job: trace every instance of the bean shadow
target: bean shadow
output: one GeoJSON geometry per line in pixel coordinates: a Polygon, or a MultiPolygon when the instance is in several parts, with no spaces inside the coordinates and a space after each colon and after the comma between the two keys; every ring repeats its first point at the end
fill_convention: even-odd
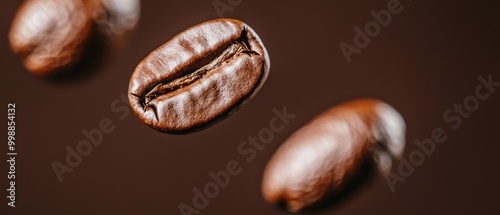
{"type": "Polygon", "coordinates": [[[80,60],[74,64],[66,68],[64,68],[58,71],[53,75],[44,77],[47,81],[56,84],[70,84],[87,80],[98,72],[104,63],[110,58],[112,51],[112,47],[111,43],[108,38],[98,33],[95,29],[90,39],[86,42],[85,47],[80,60]]]}

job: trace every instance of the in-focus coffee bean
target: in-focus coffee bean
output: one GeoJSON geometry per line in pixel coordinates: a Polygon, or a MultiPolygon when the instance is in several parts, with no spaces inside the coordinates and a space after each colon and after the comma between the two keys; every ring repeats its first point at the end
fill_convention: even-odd
{"type": "Polygon", "coordinates": [[[263,177],[262,188],[264,198],[271,203],[285,203],[290,211],[297,212],[317,203],[326,197],[341,191],[353,177],[357,175],[363,163],[375,161],[382,173],[389,173],[393,159],[398,158],[402,155],[405,143],[405,133],[406,127],[403,119],[397,111],[390,106],[380,101],[371,99],[361,99],[342,104],[325,111],[289,137],[274,154],[266,167],[263,177]]]}
{"type": "Polygon", "coordinates": [[[139,11],[139,0],[121,0],[119,7],[117,2],[112,0],[25,0],[17,12],[10,29],[9,38],[12,49],[23,58],[23,64],[30,71],[39,75],[51,75],[64,71],[81,60],[87,50],[90,43],[101,35],[114,35],[107,38],[114,40],[122,33],[132,29],[137,22],[139,11]]]}
{"type": "Polygon", "coordinates": [[[256,33],[247,25],[240,21],[232,19],[216,19],[192,27],[179,34],[147,56],[137,67],[132,75],[129,86],[129,100],[132,108],[137,116],[145,123],[153,128],[166,133],[187,133],[207,126],[222,118],[226,117],[239,108],[257,93],[266,79],[270,68],[270,61],[267,51],[256,33]]]}

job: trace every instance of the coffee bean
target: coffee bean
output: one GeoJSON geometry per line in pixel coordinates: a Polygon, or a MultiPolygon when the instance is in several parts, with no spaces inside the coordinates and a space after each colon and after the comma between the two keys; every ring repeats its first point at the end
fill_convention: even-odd
{"type": "Polygon", "coordinates": [[[296,212],[322,201],[325,197],[333,195],[339,192],[358,174],[363,163],[373,161],[377,164],[382,173],[387,173],[391,170],[392,159],[397,158],[402,155],[405,143],[405,122],[398,112],[388,105],[378,100],[362,99],[345,103],[334,107],[322,113],[293,134],[282,144],[272,157],[267,166],[264,173],[262,187],[263,194],[266,200],[272,203],[286,203],[289,211],[296,212]]]}
{"type": "Polygon", "coordinates": [[[230,19],[218,19],[205,22],[185,30],[148,55],[136,68],[131,78],[129,86],[129,100],[132,108],[137,116],[145,123],[153,128],[166,133],[186,133],[203,128],[229,115],[238,109],[258,92],[268,75],[270,64],[267,52],[257,34],[247,25],[241,21],[230,19]]]}
{"type": "Polygon", "coordinates": [[[85,4],[79,0],[27,0],[22,5],[15,18],[10,31],[9,37],[13,50],[23,56],[25,67],[37,74],[45,75],[50,72],[75,63],[80,57],[83,51],[82,47],[85,43],[91,33],[92,25],[92,20],[87,12],[85,4]]]}
{"type": "MultiPolygon", "coordinates": [[[[111,31],[122,32],[129,29],[132,29],[136,22],[139,13],[138,0],[124,0],[125,5],[133,5],[120,11],[114,8],[125,8],[125,6],[117,7],[116,4],[111,4],[112,0],[25,0],[16,14],[9,33],[9,38],[12,49],[23,58],[23,64],[30,71],[39,75],[52,75],[64,71],[81,60],[91,42],[98,37],[96,31],[106,32],[111,31]]],[[[108,39],[115,40],[114,36],[108,39]]]]}

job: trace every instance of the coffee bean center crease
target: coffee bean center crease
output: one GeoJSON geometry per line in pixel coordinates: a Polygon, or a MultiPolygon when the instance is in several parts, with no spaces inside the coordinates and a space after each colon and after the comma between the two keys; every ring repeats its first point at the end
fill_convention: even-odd
{"type": "Polygon", "coordinates": [[[251,50],[245,40],[246,31],[242,31],[242,39],[233,42],[219,55],[215,55],[215,58],[205,65],[198,69],[193,72],[189,72],[176,78],[172,80],[164,81],[157,83],[151,87],[150,87],[141,95],[131,94],[140,98],[141,103],[145,112],[148,108],[152,108],[156,113],[156,109],[153,103],[152,103],[155,99],[168,94],[192,84],[208,74],[213,71],[235,58],[242,54],[246,54],[251,57],[253,55],[260,55],[259,53],[251,50]]]}

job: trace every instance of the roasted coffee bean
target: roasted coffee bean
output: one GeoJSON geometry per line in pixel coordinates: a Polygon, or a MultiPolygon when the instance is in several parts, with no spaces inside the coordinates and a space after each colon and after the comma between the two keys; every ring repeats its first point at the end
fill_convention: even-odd
{"type": "Polygon", "coordinates": [[[87,8],[83,1],[79,0],[28,0],[23,3],[16,16],[11,27],[9,37],[11,45],[14,51],[22,55],[25,67],[36,74],[45,75],[75,63],[80,58],[83,51],[83,46],[91,34],[93,20],[87,12],[87,8]]]}
{"type": "Polygon", "coordinates": [[[145,123],[153,128],[166,133],[186,133],[203,128],[229,115],[240,107],[257,93],[266,79],[269,71],[270,63],[268,54],[257,34],[247,25],[241,21],[230,19],[216,19],[192,27],[179,34],[147,56],[136,68],[131,78],[129,86],[129,100],[132,108],[137,116],[145,123]]]}
{"type": "Polygon", "coordinates": [[[65,70],[80,61],[87,50],[87,47],[91,41],[97,38],[99,34],[106,34],[112,31],[114,36],[108,38],[112,40],[116,39],[115,35],[133,28],[138,18],[139,9],[138,4],[138,0],[121,0],[122,5],[118,7],[118,3],[112,0],[24,0],[13,21],[9,34],[9,38],[12,49],[22,57],[24,66],[30,71],[39,75],[51,75],[65,70]]]}
{"type": "Polygon", "coordinates": [[[325,197],[334,195],[342,190],[359,172],[361,165],[365,162],[374,162],[383,173],[388,173],[391,168],[392,160],[401,156],[404,149],[406,127],[403,119],[397,111],[390,106],[378,100],[362,99],[345,103],[334,107],[322,113],[289,137],[279,148],[272,157],[265,170],[263,177],[262,189],[264,198],[271,203],[285,203],[289,211],[296,212],[322,201],[325,197]]]}

